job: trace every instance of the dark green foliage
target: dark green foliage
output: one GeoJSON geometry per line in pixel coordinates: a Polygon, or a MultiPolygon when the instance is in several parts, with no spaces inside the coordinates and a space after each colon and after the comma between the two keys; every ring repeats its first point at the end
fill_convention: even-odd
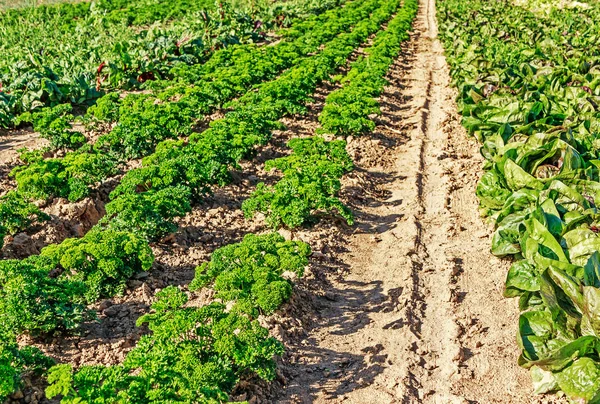
{"type": "Polygon", "coordinates": [[[40,374],[54,364],[53,360],[43,355],[39,349],[32,347],[27,347],[19,348],[15,341],[11,337],[4,335],[0,335],[0,400],[4,400],[10,395],[17,391],[21,386],[21,377],[27,373],[40,374]]]}
{"type": "Polygon", "coordinates": [[[89,194],[91,186],[116,173],[116,165],[114,159],[102,153],[91,153],[82,151],[68,153],[64,158],[41,159],[35,159],[27,165],[14,168],[10,175],[14,177],[18,185],[19,192],[28,198],[44,199],[53,196],[68,198],[71,202],[80,200],[89,194]]]}
{"type": "Polygon", "coordinates": [[[51,368],[48,380],[50,384],[46,392],[49,397],[63,396],[62,403],[69,403],[79,398],[88,402],[125,403],[218,403],[227,401],[228,395],[242,375],[253,373],[269,381],[275,376],[274,356],[282,354],[283,350],[280,343],[268,335],[268,330],[260,326],[257,321],[237,313],[227,313],[223,304],[215,303],[201,307],[184,307],[188,299],[184,293],[171,286],[158,293],[156,302],[152,305],[153,313],[138,318],[138,325],[147,324],[153,334],[143,336],[121,365],[109,367],[97,366],[85,366],[74,372],[69,364],[51,368]]]}
{"type": "Polygon", "coordinates": [[[14,106],[16,102],[16,99],[8,94],[0,92],[0,127],[10,127],[13,123],[14,118],[12,112],[14,110],[14,106]]]}
{"type": "Polygon", "coordinates": [[[191,196],[190,190],[183,186],[169,187],[156,191],[152,190],[140,193],[126,193],[116,198],[105,206],[106,215],[98,225],[117,230],[130,232],[154,241],[158,240],[164,236],[177,230],[177,225],[171,221],[175,218],[183,216],[191,210],[190,202],[191,196]]]}
{"type": "Polygon", "coordinates": [[[283,177],[273,186],[267,186],[263,183],[259,184],[252,196],[243,203],[243,211],[247,217],[252,217],[257,212],[265,213],[267,223],[274,228],[285,226],[291,228],[296,228],[313,220],[316,213],[323,212],[338,212],[350,224],[354,223],[352,213],[336,196],[341,187],[340,178],[353,167],[352,162],[345,149],[346,143],[342,141],[325,142],[320,136],[303,139],[293,139],[287,145],[294,151],[290,156],[268,161],[264,167],[268,170],[276,168],[283,172],[283,177]]]}
{"type": "Polygon", "coordinates": [[[148,270],[153,262],[153,254],[144,237],[130,233],[109,229],[93,228],[82,238],[78,239],[74,238],[68,239],[57,245],[51,245],[42,249],[41,256],[51,259],[61,271],[60,278],[85,283],[85,297],[88,302],[93,302],[102,297],[109,297],[123,292],[126,286],[126,281],[135,273],[148,270]]]}
{"type": "Polygon", "coordinates": [[[217,250],[212,254],[211,261],[200,266],[196,270],[196,277],[190,285],[190,289],[194,290],[213,283],[213,288],[217,293],[215,297],[227,301],[236,301],[233,311],[245,313],[255,317],[260,313],[271,314],[291,297],[292,286],[290,281],[282,277],[284,272],[289,271],[301,276],[308,261],[307,257],[311,254],[310,248],[306,243],[295,241],[286,241],[278,232],[266,235],[247,235],[241,243],[228,245],[217,250]]]}
{"type": "Polygon", "coordinates": [[[143,25],[150,24],[156,21],[171,19],[182,18],[188,13],[200,10],[213,10],[215,6],[215,2],[211,0],[179,0],[167,3],[154,0],[145,0],[133,3],[129,1],[119,0],[102,0],[98,2],[98,7],[107,11],[106,18],[110,21],[118,21],[126,25],[143,25]]]}
{"type": "Polygon", "coordinates": [[[4,196],[0,198],[0,249],[3,245],[3,239],[6,234],[13,234],[26,229],[34,222],[40,222],[48,219],[48,216],[44,213],[36,206],[26,200],[15,191],[11,191],[4,196]]]}
{"type": "Polygon", "coordinates": [[[33,256],[23,260],[0,260],[0,319],[0,334],[10,334],[15,335],[26,331],[33,334],[50,333],[56,330],[68,330],[76,328],[85,316],[85,308],[82,297],[85,289],[84,283],[62,277],[50,276],[56,268],[55,261],[47,257],[33,256]]]}
{"type": "Polygon", "coordinates": [[[86,142],[86,138],[81,132],[73,131],[70,123],[75,117],[70,113],[73,107],[69,104],[62,104],[49,108],[45,108],[38,112],[31,113],[27,112],[19,116],[15,121],[15,125],[25,122],[32,123],[35,131],[40,132],[41,136],[49,140],[52,148],[62,148],[75,149],[81,146],[86,142]]]}

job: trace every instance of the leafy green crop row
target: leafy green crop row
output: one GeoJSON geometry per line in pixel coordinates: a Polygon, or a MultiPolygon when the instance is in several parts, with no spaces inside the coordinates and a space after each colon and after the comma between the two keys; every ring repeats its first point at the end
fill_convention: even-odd
{"type": "MultiPolygon", "coordinates": [[[[232,112],[205,134],[197,134],[197,140],[190,139],[190,144],[168,142],[160,145],[156,153],[145,160],[145,167],[128,172],[121,184],[114,192],[114,200],[106,206],[107,215],[91,233],[83,239],[92,238],[105,232],[109,234],[130,234],[121,231],[131,231],[151,239],[156,239],[174,229],[170,220],[176,216],[181,216],[190,209],[190,196],[193,192],[197,195],[205,191],[207,186],[228,179],[228,164],[236,164],[232,157],[239,158],[248,152],[238,151],[231,157],[231,152],[236,148],[223,137],[231,132],[240,134],[239,141],[246,141],[249,148],[271,132],[266,132],[261,138],[251,137],[249,133],[237,132],[238,125],[263,121],[257,129],[278,126],[271,115],[247,115],[254,112],[253,107],[260,106],[259,112],[272,105],[274,98],[266,96],[278,93],[284,83],[290,88],[298,87],[297,72],[301,69],[294,69],[285,76],[265,86],[257,93],[250,93],[239,101],[240,109],[232,112]],[[211,152],[211,148],[217,148],[228,153],[225,162],[209,159],[220,154],[211,152]],[[239,119],[247,116],[252,117],[245,123],[239,119]],[[229,132],[218,133],[216,127],[229,132]],[[246,106],[250,111],[243,111],[246,106]],[[158,164],[157,170],[152,169],[158,164]]],[[[318,68],[329,71],[343,62],[340,51],[344,57],[353,49],[340,39],[327,58],[314,57],[310,59],[313,71],[318,68]]],[[[283,104],[293,102],[300,103],[307,98],[307,93],[289,94],[282,93],[278,101],[283,104]]],[[[91,279],[97,283],[88,285],[89,294],[100,284],[110,284],[105,276],[95,274],[91,279]]],[[[73,244],[80,244],[80,240],[70,239],[57,246],[47,247],[42,253],[43,257],[47,250],[61,250],[73,244]]],[[[135,256],[147,255],[139,243],[130,244],[131,248],[122,248],[121,252],[132,251],[135,256]]],[[[85,282],[88,277],[84,271],[75,274],[65,270],[64,276],[85,282]]],[[[132,273],[119,274],[113,277],[117,286],[121,285],[132,273]]],[[[95,240],[98,250],[108,246],[105,240],[95,240]]],[[[345,33],[344,39],[354,44],[355,37],[345,33]]],[[[361,30],[355,35],[363,39],[368,31],[361,30]]],[[[77,265],[66,266],[61,264],[62,269],[75,269],[77,265]]],[[[374,29],[379,20],[375,20],[375,24],[362,23],[374,29]]],[[[132,268],[144,270],[139,266],[127,266],[127,272],[132,268]]],[[[313,84],[304,91],[310,92],[315,89],[313,84]]],[[[273,113],[285,113],[277,109],[273,113]]],[[[33,331],[31,327],[22,330],[33,331]]],[[[372,4],[377,4],[377,0],[372,0],[372,4]]],[[[12,261],[4,261],[16,265],[12,261]]]]}
{"type": "Polygon", "coordinates": [[[71,365],[58,365],[50,369],[48,379],[50,385],[47,390],[48,397],[62,396],[62,403],[87,402],[120,403],[219,403],[228,400],[228,395],[241,377],[254,373],[266,381],[275,378],[274,356],[284,353],[282,344],[271,336],[257,321],[259,314],[271,314],[289,299],[292,289],[292,283],[282,275],[287,271],[301,277],[311,252],[309,246],[302,242],[286,241],[278,233],[261,236],[247,235],[241,243],[229,245],[214,252],[210,262],[198,268],[192,288],[212,284],[218,301],[200,307],[186,306],[188,296],[174,286],[168,287],[157,294],[157,300],[152,306],[153,312],[138,318],[137,325],[147,324],[153,334],[143,336],[134,349],[128,353],[123,364],[115,366],[84,366],[74,371],[71,365]]]}
{"type": "Polygon", "coordinates": [[[14,340],[7,340],[3,338],[0,342],[0,398],[6,397],[18,390],[21,385],[21,377],[23,373],[36,374],[40,374],[54,364],[53,360],[43,355],[41,351],[33,347],[29,347],[19,348],[14,340]]]}
{"type": "MultiPolygon", "coordinates": [[[[267,83],[236,101],[224,119],[212,123],[210,130],[190,136],[189,141],[166,141],[159,145],[155,154],[146,158],[140,173],[153,174],[142,182],[137,182],[141,177],[133,171],[115,192],[113,202],[106,206],[110,216],[80,240],[70,239],[57,246],[46,247],[41,255],[18,261],[10,260],[2,261],[3,287],[0,299],[0,314],[6,319],[3,339],[10,342],[14,333],[27,332],[35,334],[75,328],[88,314],[84,305],[87,301],[117,293],[131,273],[149,268],[153,259],[144,235],[153,239],[170,226],[167,220],[189,209],[190,195],[201,195],[211,184],[229,179],[227,170],[243,157],[250,155],[255,146],[268,141],[274,128],[281,127],[277,120],[285,114],[302,113],[304,103],[318,84],[345,62],[349,54],[391,15],[398,4],[389,2],[362,21],[349,33],[342,34],[328,44],[323,51],[302,61],[275,81],[267,83]],[[135,231],[137,236],[122,230],[135,231]],[[149,203],[141,206],[140,200],[149,203]]],[[[206,394],[222,397],[235,379],[247,369],[253,369],[260,375],[268,377],[269,361],[275,351],[260,348],[266,334],[247,318],[247,311],[270,312],[289,295],[290,288],[276,276],[276,269],[265,272],[262,265],[259,269],[266,278],[251,276],[261,287],[253,287],[244,283],[232,288],[219,273],[225,270],[216,265],[206,269],[216,280],[215,288],[219,294],[239,299],[239,309],[244,315],[224,312],[224,307],[212,305],[189,318],[205,318],[207,329],[196,329],[204,337],[209,330],[215,341],[194,339],[193,345],[172,343],[181,340],[179,331],[190,337],[188,326],[174,330],[170,322],[165,331],[174,332],[155,344],[151,338],[139,349],[158,360],[170,349],[176,360],[195,357],[181,354],[186,350],[205,345],[207,356],[201,355],[197,361],[213,358],[220,367],[213,374],[226,379],[211,382],[187,368],[173,383],[208,383],[206,394]],[[241,342],[231,335],[231,330],[240,329],[241,342]]],[[[52,374],[53,394],[109,394],[106,390],[92,388],[86,383],[89,373],[99,372],[118,384],[107,387],[108,391],[123,390],[124,397],[137,397],[141,400],[163,400],[163,394],[171,395],[179,389],[168,384],[156,392],[134,386],[158,383],[153,361],[151,367],[139,372],[139,379],[117,368],[84,370],[70,378],[70,369],[58,368],[52,374]],[[72,379],[76,390],[69,386],[72,379]]],[[[131,366],[139,368],[141,359],[132,355],[131,366]]],[[[368,8],[381,4],[380,0],[370,0],[368,8]]],[[[205,274],[196,284],[207,283],[205,274]]],[[[235,274],[235,278],[245,275],[243,271],[235,274]]]]}
{"type": "Polygon", "coordinates": [[[546,15],[537,15],[505,1],[496,2],[456,0],[439,1],[440,33],[444,42],[454,81],[459,90],[459,104],[465,126],[482,144],[481,152],[486,159],[485,172],[477,187],[482,209],[495,221],[496,227],[492,240],[492,253],[501,256],[512,255],[515,260],[507,275],[505,296],[519,298],[520,310],[518,342],[522,352],[518,364],[530,369],[537,394],[561,390],[574,402],[600,402],[600,249],[598,203],[600,199],[600,75],[599,71],[600,53],[597,47],[599,8],[551,11],[546,15]]]}
{"type": "MultiPolygon", "coordinates": [[[[219,52],[206,64],[182,69],[164,90],[152,95],[130,95],[121,100],[117,94],[110,94],[100,99],[96,105],[90,109],[90,119],[115,122],[114,130],[101,137],[91,150],[87,147],[67,154],[64,158],[30,158],[28,165],[16,168],[13,172],[20,192],[28,197],[41,198],[60,196],[77,201],[88,194],[90,187],[116,172],[118,163],[133,157],[141,157],[153,151],[156,144],[164,139],[190,135],[194,121],[264,80],[271,79],[284,69],[293,65],[298,59],[318,50],[319,46],[352,26],[374,8],[374,3],[352,2],[342,9],[336,9],[299,24],[287,32],[291,40],[267,47],[245,46],[229,48],[219,52]]],[[[34,114],[29,119],[36,122],[41,121],[42,135],[50,133],[53,144],[59,144],[76,137],[62,112],[62,107],[34,114]]]]}
{"type": "Polygon", "coordinates": [[[337,141],[327,142],[322,137],[316,136],[309,138],[298,138],[290,140],[287,145],[294,151],[290,156],[268,161],[265,166],[266,170],[279,169],[283,174],[283,178],[273,186],[267,186],[263,183],[259,183],[252,196],[243,203],[243,209],[246,216],[251,217],[256,211],[265,214],[267,224],[277,229],[283,225],[289,228],[295,228],[307,223],[316,212],[338,212],[349,224],[353,224],[353,215],[349,208],[343,205],[336,196],[341,187],[340,178],[353,168],[352,160],[345,149],[346,141],[337,141]]]}
{"type": "MultiPolygon", "coordinates": [[[[284,34],[292,41],[265,48],[253,46],[231,47],[218,52],[208,63],[197,67],[188,67],[178,80],[176,88],[163,84],[167,89],[156,95],[130,95],[121,100],[117,94],[105,95],[89,112],[95,120],[116,121],[117,127],[110,133],[101,138],[95,150],[82,149],[60,158],[44,159],[41,153],[25,153],[27,165],[13,170],[25,205],[25,198],[44,198],[52,195],[77,200],[89,194],[89,187],[117,173],[117,162],[126,156],[142,155],[153,149],[153,145],[165,138],[191,133],[192,120],[200,114],[206,114],[257,82],[270,78],[303,56],[318,49],[320,44],[360,20],[375,7],[375,3],[352,2],[342,9],[336,9],[297,24],[284,34]],[[171,102],[173,96],[179,100],[171,102]],[[192,80],[194,89],[189,87],[192,80]]],[[[183,214],[190,209],[185,190],[174,188],[151,195],[129,195],[107,206],[108,215],[102,223],[112,220],[123,230],[135,229],[152,238],[157,238],[175,229],[170,219],[183,214]],[[163,197],[172,191],[176,191],[174,199],[163,197]],[[131,210],[131,206],[143,207],[147,211],[131,210]]],[[[80,142],[80,133],[73,131],[69,121],[73,118],[69,114],[71,107],[66,104],[19,117],[23,120],[29,120],[57,147],[80,142]]]]}
{"type": "MultiPolygon", "coordinates": [[[[345,149],[347,143],[341,140],[328,142],[321,137],[291,140],[287,145],[293,150],[290,156],[268,161],[265,166],[266,170],[279,169],[284,177],[273,186],[267,186],[263,183],[258,184],[256,191],[243,205],[244,214],[248,217],[259,211],[264,214],[269,225],[275,228],[285,225],[290,228],[295,228],[314,220],[314,215],[318,213],[337,211],[349,224],[353,224],[353,214],[336,196],[341,187],[340,178],[347,172],[353,169],[353,164],[345,149]]],[[[368,118],[369,114],[380,111],[376,98],[381,92],[386,82],[384,77],[400,50],[401,42],[407,38],[409,30],[418,8],[418,2],[414,0],[406,0],[403,6],[389,23],[387,29],[379,32],[374,39],[372,45],[364,50],[368,56],[353,63],[350,71],[342,80],[345,85],[339,90],[333,92],[327,97],[325,105],[319,119],[323,125],[323,131],[338,134],[352,134],[357,135],[374,129],[374,123],[368,118]]]]}
{"type": "Polygon", "coordinates": [[[80,239],[68,239],[57,245],[51,245],[43,249],[39,256],[32,256],[22,260],[0,260],[0,312],[2,319],[0,326],[0,335],[15,335],[25,332],[35,335],[53,332],[57,330],[69,330],[77,328],[85,316],[85,304],[92,303],[103,297],[111,297],[124,291],[126,281],[135,273],[150,269],[154,259],[152,252],[145,238],[131,233],[108,230],[102,230],[95,228],[80,239]]]}
{"type": "Polygon", "coordinates": [[[381,114],[380,106],[376,99],[381,93],[387,81],[384,77],[400,51],[402,41],[409,37],[408,31],[418,9],[418,2],[414,0],[407,0],[398,14],[390,23],[385,31],[381,31],[375,38],[371,47],[365,49],[366,56],[360,58],[352,64],[351,70],[341,79],[342,87],[328,95],[322,112],[319,118],[323,132],[339,135],[358,135],[370,132],[375,128],[375,124],[368,116],[372,114],[381,114]]]}
{"type": "Polygon", "coordinates": [[[105,90],[133,88],[148,80],[169,77],[170,68],[178,64],[193,64],[205,61],[214,50],[230,44],[256,41],[264,37],[264,33],[289,22],[291,18],[304,17],[336,4],[336,0],[318,4],[311,0],[296,0],[292,2],[240,1],[196,1],[184,0],[170,1],[146,0],[129,2],[105,0],[92,3],[66,4],[16,10],[0,14],[0,127],[11,127],[13,115],[32,110],[42,106],[63,103],[84,104],[100,96],[105,90]]]}

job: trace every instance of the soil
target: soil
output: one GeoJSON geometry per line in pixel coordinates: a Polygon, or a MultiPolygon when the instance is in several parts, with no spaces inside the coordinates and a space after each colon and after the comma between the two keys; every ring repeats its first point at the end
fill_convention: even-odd
{"type": "MultiPolygon", "coordinates": [[[[563,402],[553,397],[533,397],[529,373],[517,366],[518,348],[515,342],[518,313],[517,302],[502,297],[504,279],[509,263],[489,254],[491,227],[479,215],[475,188],[484,163],[475,140],[469,138],[460,124],[443,50],[437,38],[434,0],[423,0],[410,38],[388,76],[389,84],[381,98],[382,112],[373,135],[346,139],[356,168],[343,179],[342,201],[354,210],[357,224],[351,227],[335,216],[324,216],[312,227],[295,231],[279,230],[288,239],[306,240],[314,251],[304,277],[297,280],[292,300],[274,315],[261,321],[286,347],[286,353],[278,361],[278,378],[270,384],[253,379],[241,381],[231,398],[252,403],[530,403],[563,402]]],[[[240,207],[258,182],[274,183],[279,174],[264,171],[264,161],[290,153],[285,144],[291,137],[314,136],[324,99],[338,85],[325,82],[319,89],[305,116],[285,119],[286,130],[276,132],[273,141],[261,150],[252,162],[243,162],[233,184],[219,189],[178,222],[180,231],[151,246],[157,259],[151,270],[130,280],[126,294],[94,304],[99,320],[86,323],[78,336],[44,340],[22,337],[19,343],[36,345],[59,362],[77,366],[93,364],[118,364],[148,329],[135,327],[136,318],[147,312],[156,292],[168,285],[186,286],[194,277],[194,267],[209,259],[214,249],[241,240],[244,234],[268,232],[262,217],[244,218],[240,207]]],[[[72,236],[81,236],[103,215],[106,190],[103,197],[89,198],[74,205],[58,199],[43,207],[53,220],[7,241],[3,259],[36,254],[42,246],[72,236]]],[[[45,402],[39,380],[26,381],[26,388],[9,402],[45,402]]],[[[8,167],[16,162],[15,149],[0,144],[0,163],[8,167]]],[[[191,295],[195,305],[211,300],[211,293],[207,289],[191,295]]],[[[36,147],[37,139],[26,133],[22,141],[36,147]]]]}
{"type": "Polygon", "coordinates": [[[509,263],[495,258],[489,253],[491,229],[479,215],[475,189],[483,164],[476,144],[461,127],[442,47],[437,37],[434,0],[423,1],[410,42],[390,73],[390,85],[382,97],[383,115],[369,148],[348,146],[359,159],[356,173],[348,179],[362,190],[362,197],[350,198],[357,215],[357,230],[342,242],[344,253],[329,253],[330,268],[313,266],[314,278],[299,285],[300,292],[313,297],[313,312],[300,313],[305,329],[300,337],[286,340],[287,352],[281,364],[284,383],[272,396],[273,402],[284,403],[522,403],[560,402],[555,398],[533,397],[530,378],[527,371],[517,366],[518,349],[515,341],[518,313],[517,302],[502,297],[504,279],[509,263]],[[322,296],[310,290],[327,290],[322,296]]]}

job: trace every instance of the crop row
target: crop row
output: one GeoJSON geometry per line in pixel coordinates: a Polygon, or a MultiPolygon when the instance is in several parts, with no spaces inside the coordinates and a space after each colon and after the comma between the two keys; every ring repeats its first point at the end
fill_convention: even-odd
{"type": "Polygon", "coordinates": [[[600,83],[597,23],[600,10],[595,6],[589,9],[559,10],[536,14],[506,2],[444,0],[439,2],[440,35],[443,39],[455,84],[459,90],[459,108],[463,115],[463,124],[482,144],[481,151],[486,160],[485,173],[476,188],[482,209],[495,222],[496,228],[492,240],[492,252],[499,256],[512,256],[514,261],[507,275],[505,293],[506,297],[519,297],[520,314],[517,339],[521,350],[519,364],[530,369],[536,393],[543,393],[560,390],[575,402],[599,402],[600,394],[600,247],[598,206],[600,186],[598,137],[600,126],[600,83]]]}
{"type": "MultiPolygon", "coordinates": [[[[143,168],[128,172],[112,200],[127,207],[111,210],[107,204],[108,217],[80,240],[70,239],[57,246],[46,247],[41,255],[18,261],[4,261],[0,273],[7,273],[0,301],[0,308],[5,308],[10,325],[5,331],[44,333],[56,330],[73,328],[89,314],[81,303],[119,292],[125,281],[133,272],[148,268],[152,261],[151,251],[141,233],[151,239],[157,237],[168,227],[173,216],[180,216],[189,210],[190,196],[202,196],[214,182],[228,178],[227,170],[241,158],[250,155],[254,147],[269,141],[273,129],[280,127],[278,120],[285,115],[303,112],[303,104],[321,81],[327,79],[370,34],[379,30],[380,25],[388,19],[398,6],[398,2],[384,2],[369,18],[358,23],[351,32],[342,34],[332,41],[319,53],[303,60],[272,82],[266,83],[237,100],[223,119],[213,122],[209,130],[191,135],[187,142],[170,140],[159,144],[155,153],[144,160],[143,168]],[[123,227],[134,230],[137,234],[121,231],[123,227]]],[[[150,401],[158,394],[175,394],[179,387],[170,385],[156,392],[148,385],[158,376],[151,367],[137,379],[122,370],[126,368],[102,370],[87,368],[71,377],[71,370],[61,366],[51,373],[53,386],[48,393],[71,396],[93,390],[90,394],[108,394],[114,391],[114,384],[106,390],[89,386],[90,375],[104,374],[110,380],[119,381],[125,397],[142,397],[150,401]],[[134,383],[135,390],[127,390],[124,384],[134,383]],[[71,388],[71,381],[76,385],[76,391],[71,388]]],[[[215,375],[227,376],[229,381],[208,380],[200,374],[182,376],[181,383],[189,381],[207,383],[218,396],[239,374],[236,369],[254,369],[260,376],[265,360],[257,356],[255,348],[264,342],[249,330],[248,360],[239,357],[244,350],[228,333],[228,340],[220,340],[216,334],[214,344],[209,339],[181,345],[181,349],[193,350],[206,345],[207,355],[200,358],[229,358],[221,364],[229,368],[229,374],[215,368],[215,375]]],[[[198,311],[197,316],[206,316],[206,310],[216,315],[208,323],[202,334],[235,330],[250,322],[248,317],[233,317],[228,313],[213,308],[198,311]]],[[[34,370],[39,358],[28,348],[21,352],[9,343],[2,352],[18,367],[13,368],[13,377],[25,369],[34,370]]],[[[166,337],[160,349],[157,340],[161,336],[158,325],[155,333],[139,351],[158,359],[163,357],[162,349],[172,348],[173,338],[179,340],[177,332],[166,337]]],[[[283,282],[273,287],[273,295],[256,298],[261,311],[275,310],[277,304],[272,302],[286,290],[283,282]]],[[[173,354],[175,370],[185,356],[180,351],[173,354]]],[[[160,317],[171,317],[183,303],[178,303],[160,317]]],[[[224,278],[223,293],[227,294],[229,278],[224,278]]],[[[207,282],[206,275],[194,283],[200,286],[207,282]]],[[[253,303],[247,301],[241,307],[251,310],[253,303]]],[[[277,351],[266,351],[265,356],[269,358],[277,351]]],[[[139,368],[138,357],[130,362],[139,368]]],[[[255,330],[258,335],[265,337],[264,331],[255,330]]],[[[194,392],[202,388],[203,384],[194,386],[194,392]]],[[[179,294],[171,289],[169,296],[179,294]]],[[[213,364],[205,363],[209,370],[213,364]]]]}
{"type": "MultiPolygon", "coordinates": [[[[42,198],[53,196],[68,197],[72,201],[80,199],[89,193],[89,188],[116,172],[118,163],[124,163],[127,159],[142,157],[152,152],[157,143],[166,139],[191,135],[194,122],[260,82],[271,79],[303,57],[318,50],[321,45],[349,28],[372,11],[375,3],[352,2],[342,9],[335,10],[299,24],[287,33],[291,40],[267,47],[248,46],[234,47],[219,52],[207,64],[181,68],[174,80],[160,85],[165,88],[154,94],[132,94],[121,100],[117,94],[111,94],[101,99],[90,111],[90,119],[110,122],[115,126],[110,132],[100,137],[91,150],[87,147],[60,158],[45,159],[40,156],[29,156],[28,164],[13,171],[20,192],[27,197],[42,198]],[[43,179],[38,175],[43,172],[43,179]]],[[[32,120],[43,134],[48,134],[52,142],[58,145],[65,139],[72,139],[77,134],[69,129],[68,118],[57,107],[33,115],[32,120]]]]}
{"type": "MultiPolygon", "coordinates": [[[[345,149],[347,143],[340,140],[327,142],[320,136],[303,139],[292,139],[287,145],[293,150],[290,156],[267,161],[266,170],[278,169],[284,176],[272,187],[260,182],[252,196],[243,203],[243,209],[246,217],[252,216],[257,212],[264,214],[267,224],[275,228],[282,226],[293,228],[307,224],[314,220],[313,212],[337,212],[352,226],[354,219],[351,210],[342,204],[336,196],[341,187],[340,179],[344,174],[353,169],[353,164],[345,149]]],[[[323,110],[319,117],[322,127],[318,131],[337,135],[358,135],[368,133],[376,127],[369,115],[381,113],[377,99],[387,82],[384,77],[399,54],[402,42],[409,37],[408,32],[418,9],[418,0],[404,0],[403,6],[389,23],[386,30],[380,31],[375,37],[371,46],[364,50],[365,56],[352,63],[351,68],[341,81],[343,87],[330,93],[326,99],[323,110]]]]}
{"type": "MultiPolygon", "coordinates": [[[[304,56],[317,50],[325,42],[362,19],[375,7],[375,3],[351,2],[343,8],[335,9],[297,24],[283,34],[286,41],[270,47],[260,47],[249,45],[227,48],[218,52],[205,64],[197,66],[188,66],[172,82],[161,81],[162,90],[150,95],[129,95],[122,99],[115,93],[101,98],[95,106],[90,109],[89,120],[108,122],[116,126],[111,132],[101,137],[91,150],[87,147],[74,152],[69,152],[62,158],[44,158],[41,153],[25,153],[22,157],[27,164],[14,170],[20,194],[11,194],[12,204],[7,203],[4,197],[0,202],[0,210],[6,213],[0,217],[0,236],[24,230],[31,221],[35,206],[27,202],[31,198],[45,198],[53,196],[67,197],[72,200],[80,199],[89,193],[92,186],[118,171],[118,163],[124,163],[130,156],[141,157],[154,150],[155,145],[166,138],[190,135],[196,120],[257,83],[271,78],[304,56]],[[14,203],[20,198],[21,209],[15,209],[14,203]],[[19,222],[19,227],[10,223],[19,222]]],[[[56,146],[64,145],[65,139],[82,138],[82,134],[72,130],[69,104],[43,110],[20,119],[30,119],[38,130],[56,146]]]]}
{"type": "Polygon", "coordinates": [[[215,50],[231,44],[254,42],[265,39],[265,33],[281,27],[295,17],[305,17],[336,5],[335,0],[319,4],[304,0],[266,5],[261,2],[235,7],[228,2],[178,0],[167,3],[154,0],[145,0],[139,2],[105,1],[76,4],[65,4],[11,11],[0,14],[0,102],[0,128],[11,127],[14,115],[47,105],[51,106],[61,103],[86,104],[107,90],[136,88],[146,81],[170,77],[171,68],[179,64],[194,64],[206,61],[215,50]]]}
{"type": "Polygon", "coordinates": [[[402,10],[390,23],[386,31],[380,32],[375,38],[371,47],[365,49],[365,55],[352,64],[352,68],[347,75],[340,80],[342,87],[328,95],[322,114],[318,117],[323,128],[323,132],[338,135],[358,135],[370,132],[375,129],[375,123],[369,116],[382,113],[377,99],[388,82],[384,77],[400,52],[401,43],[409,37],[409,30],[418,8],[418,3],[414,1],[405,1],[402,10]]]}
{"type": "MultiPolygon", "coordinates": [[[[88,401],[103,399],[135,400],[139,402],[151,402],[155,400],[196,401],[203,399],[209,402],[227,399],[227,394],[242,375],[252,372],[268,381],[275,376],[272,358],[284,349],[278,342],[268,337],[268,332],[257,324],[251,329],[250,323],[259,315],[269,315],[279,308],[292,294],[291,284],[280,276],[284,273],[294,272],[300,276],[310,254],[309,247],[303,243],[284,243],[282,236],[274,234],[265,236],[248,235],[242,243],[224,247],[214,253],[211,262],[197,268],[195,278],[190,285],[190,290],[211,285],[216,292],[215,297],[222,302],[199,308],[182,308],[188,297],[175,288],[167,288],[158,295],[159,300],[153,305],[155,313],[141,317],[137,324],[148,323],[153,334],[143,338],[129,354],[122,365],[107,367],[101,366],[83,367],[75,371],[68,365],[54,366],[49,373],[49,396],[62,395],[64,400],[81,399],[88,401]],[[234,303],[226,313],[223,304],[234,303]],[[196,386],[202,386],[200,397],[196,386]]],[[[309,166],[317,162],[330,165],[330,170],[321,170],[321,174],[333,181],[353,165],[342,141],[325,142],[321,137],[292,139],[289,144],[293,151],[291,156],[273,161],[274,165],[287,173],[294,171],[310,171],[309,166]]],[[[376,37],[375,46],[366,49],[376,55],[385,32],[388,40],[397,42],[393,52],[398,53],[400,41],[404,39],[417,10],[417,0],[408,0],[390,23],[387,31],[383,31],[376,37]]],[[[294,196],[288,201],[293,205],[298,199],[321,200],[321,195],[310,193],[294,196]]],[[[276,228],[283,223],[269,223],[276,228]]],[[[310,210],[323,210],[321,205],[310,210]]],[[[333,191],[328,199],[336,199],[333,191]]]]}

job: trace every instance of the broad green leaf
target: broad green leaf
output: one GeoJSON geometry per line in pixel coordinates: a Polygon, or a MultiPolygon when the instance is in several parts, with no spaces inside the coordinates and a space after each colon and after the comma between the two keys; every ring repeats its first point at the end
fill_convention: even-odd
{"type": "Polygon", "coordinates": [[[514,191],[524,188],[536,189],[540,190],[544,187],[543,183],[534,177],[529,174],[515,163],[509,159],[504,163],[504,173],[508,187],[514,191]]]}
{"type": "Polygon", "coordinates": [[[558,242],[547,229],[545,226],[535,219],[530,219],[524,222],[528,232],[528,238],[535,241],[538,246],[535,251],[530,251],[535,245],[533,244],[529,245],[528,249],[525,253],[528,257],[532,256],[534,252],[539,252],[543,255],[552,258],[547,254],[551,251],[557,260],[568,262],[567,258],[562,248],[558,242]],[[547,251],[541,251],[540,246],[544,247],[547,251]]]}
{"type": "Polygon", "coordinates": [[[535,292],[540,290],[540,281],[539,274],[534,266],[527,262],[527,260],[521,260],[512,264],[507,275],[505,287],[505,297],[514,297],[520,295],[524,291],[535,292]]]}
{"type": "Polygon", "coordinates": [[[596,404],[600,402],[600,369],[598,363],[590,358],[585,357],[575,360],[572,365],[555,375],[561,390],[565,392],[572,401],[576,403],[585,403],[596,404]]]}
{"type": "Polygon", "coordinates": [[[533,366],[530,371],[532,379],[535,394],[542,394],[557,390],[559,387],[556,377],[552,372],[544,370],[537,366],[533,366]]]}

